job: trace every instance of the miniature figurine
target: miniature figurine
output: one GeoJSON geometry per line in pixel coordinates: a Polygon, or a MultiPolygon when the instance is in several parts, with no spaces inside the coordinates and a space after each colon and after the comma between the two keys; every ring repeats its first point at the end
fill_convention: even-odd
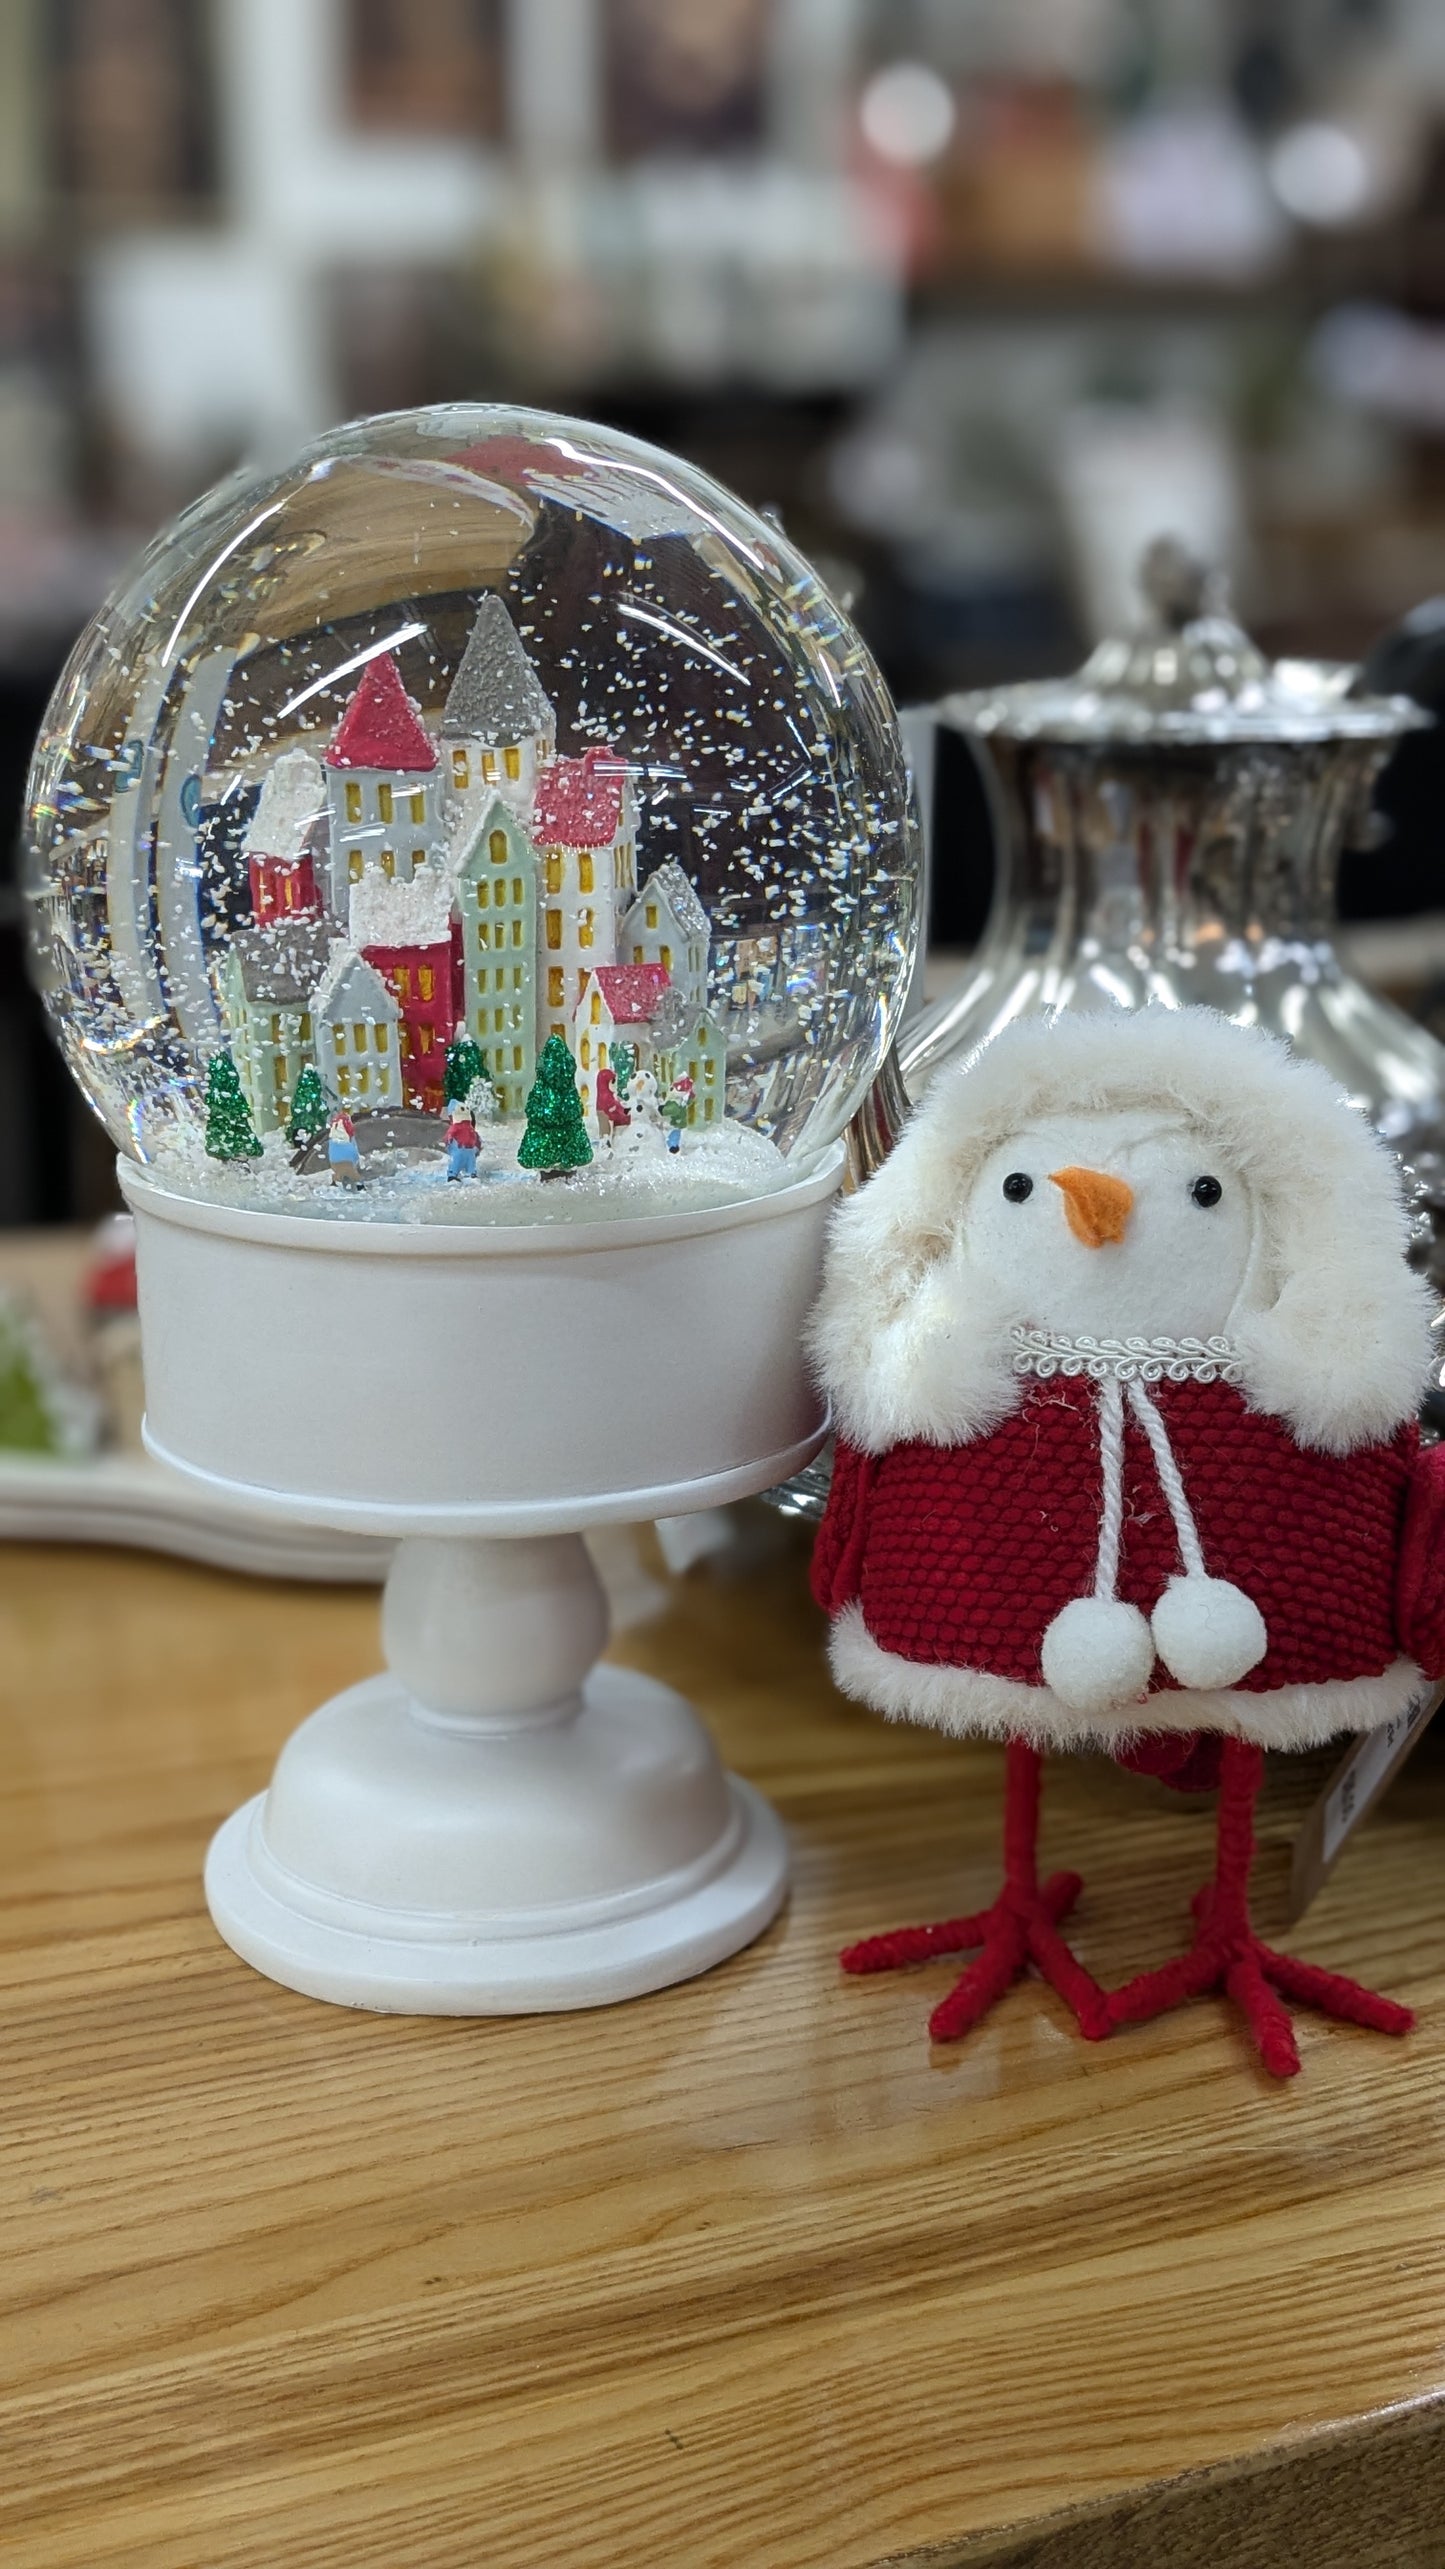
{"type": "Polygon", "coordinates": [[[354,1124],[349,1114],[342,1110],[334,1115],[330,1123],[327,1154],[333,1184],[355,1190],[362,1186],[359,1149],[356,1141],[354,1124]]]}
{"type": "Polygon", "coordinates": [[[610,1142],[614,1134],[629,1123],[629,1114],[618,1093],[616,1075],[610,1063],[599,1069],[596,1086],[596,1112],[599,1123],[603,1128],[603,1138],[610,1142]]]}
{"type": "Polygon", "coordinates": [[[445,1138],[448,1183],[475,1177],[478,1162],[479,1136],[476,1126],[463,1107],[454,1105],[449,1118],[445,1138]]]}
{"type": "Polygon", "coordinates": [[[975,2025],[1032,1958],[1091,2039],[1217,1988],[1244,2014],[1266,2069],[1285,2077],[1300,2065],[1285,2001],[1400,2034],[1409,2010],[1261,1943],[1248,1916],[1254,1809],[1266,1748],[1297,1749],[1398,1719],[1445,1669],[1445,1446],[1421,1452],[1414,1416],[1429,1364],[1431,1295],[1404,1263],[1407,1229],[1396,1162],[1322,1070],[1210,1011],[1153,1009],[1017,1022],[933,1086],[891,1157],[839,1213],[812,1342],[838,1427],[836,1468],[815,1558],[815,1591],[832,1618],[832,1669],[843,1690],[886,1714],[1008,1741],[1003,1892],[977,1916],[870,1938],[842,1958],[858,1974],[978,1946],[982,1954],[931,2017],[938,2041],[975,2025]],[[1079,1878],[1038,1879],[1036,1852],[1041,1751],[1093,1746],[1185,1790],[1220,1786],[1216,1871],[1194,1902],[1194,1942],[1181,1959],[1106,1996],[1060,1936],[1079,1878]]]}
{"type": "Polygon", "coordinates": [[[660,1103],[660,1111],[668,1127],[667,1146],[670,1152],[675,1153],[680,1150],[682,1134],[688,1123],[695,1093],[693,1080],[685,1073],[675,1078],[660,1103]]]}

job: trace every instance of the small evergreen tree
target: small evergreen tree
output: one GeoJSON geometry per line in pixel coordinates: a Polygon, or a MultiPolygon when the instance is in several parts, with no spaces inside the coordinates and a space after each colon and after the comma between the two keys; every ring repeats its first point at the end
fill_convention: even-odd
{"type": "Polygon", "coordinates": [[[207,1071],[205,1148],[209,1154],[221,1160],[233,1160],[261,1155],[261,1148],[234,1061],[227,1052],[212,1055],[207,1071]]]}
{"type": "Polygon", "coordinates": [[[444,1085],[445,1102],[449,1106],[465,1100],[474,1083],[488,1075],[485,1054],[471,1037],[459,1036],[448,1045],[445,1060],[444,1085]]]}
{"type": "Polygon", "coordinates": [[[564,1040],[555,1034],[548,1039],[538,1063],[536,1076],[526,1101],[526,1129],[518,1151],[519,1165],[547,1176],[586,1166],[593,1158],[577,1090],[572,1057],[564,1040]]]}
{"type": "Polygon", "coordinates": [[[625,1043],[617,1043],[612,1047],[610,1063],[613,1073],[615,1087],[620,1098],[624,1098],[629,1083],[637,1066],[637,1056],[635,1048],[625,1043]]]}
{"type": "Polygon", "coordinates": [[[294,1148],[308,1146],[326,1130],[330,1112],[318,1069],[312,1064],[307,1064],[300,1073],[293,1096],[287,1134],[288,1141],[294,1148]]]}

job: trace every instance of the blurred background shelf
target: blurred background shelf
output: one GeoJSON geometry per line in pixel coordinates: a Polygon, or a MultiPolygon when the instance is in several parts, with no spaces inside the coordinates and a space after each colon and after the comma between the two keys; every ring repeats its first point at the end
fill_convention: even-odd
{"type": "MultiPolygon", "coordinates": [[[[0,18],[0,782],[7,849],[34,727],[75,632],[152,528],[233,463],[274,458],[346,414],[444,398],[513,397],[597,414],[685,453],[782,518],[855,611],[901,702],[1070,665],[1123,608],[1140,533],[1169,526],[1229,567],[1241,612],[1267,650],[1354,657],[1445,580],[1445,15],[1429,0],[1074,0],[1044,9],[963,0],[9,0],[0,18]]],[[[14,878],[0,908],[0,1223],[75,1219],[112,1202],[109,1154],[51,1055],[24,978],[14,878]]],[[[1383,787],[1393,841],[1346,866],[1345,911],[1383,918],[1443,911],[1434,744],[1412,743],[1383,787]]],[[[987,822],[961,750],[939,759],[937,931],[953,943],[975,934],[988,891],[987,822]]]]}

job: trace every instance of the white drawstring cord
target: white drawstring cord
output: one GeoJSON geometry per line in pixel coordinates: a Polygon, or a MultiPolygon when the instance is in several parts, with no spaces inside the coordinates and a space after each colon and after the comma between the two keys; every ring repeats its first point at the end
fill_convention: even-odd
{"type": "Polygon", "coordinates": [[[1102,1377],[1096,1391],[1102,1492],[1094,1596],[1108,1601],[1116,1597],[1122,1538],[1123,1508],[1124,1394],[1150,1445],[1156,1474],[1174,1526],[1183,1569],[1189,1577],[1207,1577],[1197,1528],[1164,1422],[1143,1386],[1135,1379],[1123,1385],[1115,1375],[1102,1377]]]}
{"type": "Polygon", "coordinates": [[[1198,1578],[1207,1576],[1196,1525],[1184,1488],[1165,1423],[1140,1383],[1132,1380],[1127,1387],[1130,1404],[1150,1443],[1157,1476],[1174,1524],[1185,1575],[1198,1578]]]}

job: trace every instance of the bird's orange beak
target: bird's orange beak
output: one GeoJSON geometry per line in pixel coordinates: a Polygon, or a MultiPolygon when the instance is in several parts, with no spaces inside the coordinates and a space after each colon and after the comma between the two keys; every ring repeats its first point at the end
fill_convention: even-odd
{"type": "Polygon", "coordinates": [[[1123,1179],[1087,1167],[1069,1166],[1050,1174],[1050,1181],[1063,1192],[1067,1222],[1075,1237],[1092,1248],[1122,1242],[1134,1202],[1133,1191],[1123,1179]]]}

